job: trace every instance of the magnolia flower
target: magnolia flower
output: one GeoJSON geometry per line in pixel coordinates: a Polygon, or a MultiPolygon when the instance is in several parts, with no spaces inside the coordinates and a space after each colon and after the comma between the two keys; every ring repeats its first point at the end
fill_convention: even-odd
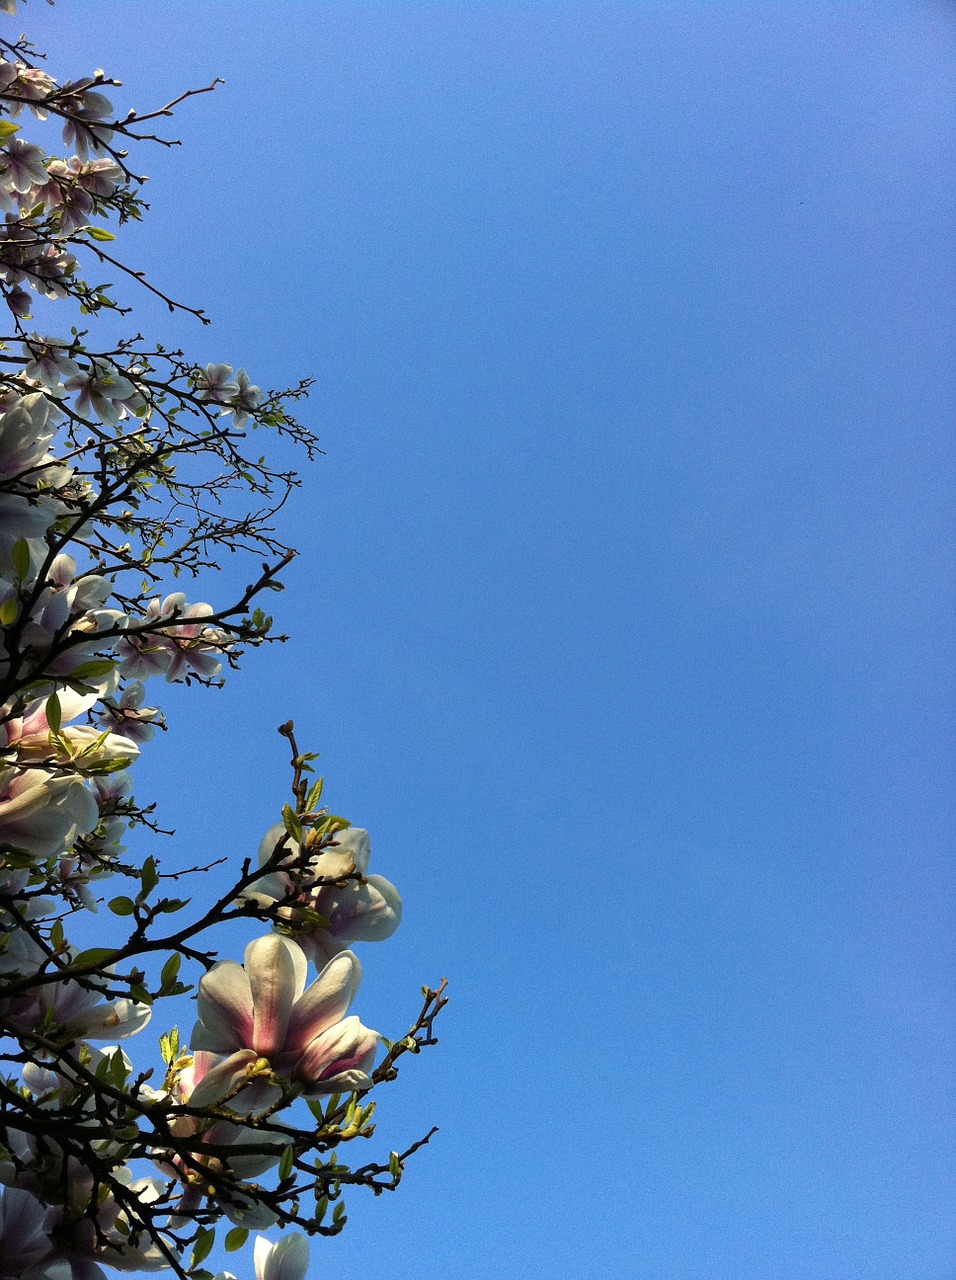
{"type": "Polygon", "coordinates": [[[30,192],[33,186],[47,182],[47,172],[44,165],[45,153],[40,147],[13,137],[0,154],[0,161],[3,165],[2,182],[22,194],[30,192]]]}
{"type": "Polygon", "coordinates": [[[118,700],[104,698],[102,707],[98,710],[96,718],[104,728],[114,728],[122,732],[124,736],[138,743],[148,742],[154,735],[156,726],[165,727],[160,708],[141,705],[145,695],[145,688],[141,682],[135,681],[126,686],[118,700]]]}
{"type": "Polygon", "coordinates": [[[237,384],[233,379],[233,366],[223,363],[212,363],[206,365],[204,370],[197,375],[196,380],[197,398],[202,401],[210,401],[221,403],[229,400],[236,395],[239,389],[237,384]]]}
{"type": "Polygon", "coordinates": [[[277,914],[293,923],[301,922],[303,907],[316,912],[328,922],[327,926],[315,926],[296,932],[296,941],[319,967],[355,941],[380,941],[392,936],[401,921],[402,901],[394,885],[380,875],[366,876],[370,857],[369,835],[364,829],[352,827],[336,833],[335,843],[308,858],[302,870],[303,856],[301,846],[287,837],[283,824],[276,824],[265,834],[258,851],[260,866],[271,860],[284,836],[289,853],[283,857],[283,865],[297,868],[293,871],[283,869],[264,875],[245,895],[264,906],[279,900],[284,903],[277,914]],[[343,879],[357,873],[363,881],[343,879]]]}
{"type": "MultiPolygon", "coordinates": [[[[67,1263],[69,1280],[111,1280],[100,1264],[122,1271],[155,1271],[169,1267],[166,1256],[155,1242],[146,1234],[136,1246],[130,1243],[130,1221],[127,1209],[121,1209],[111,1192],[98,1201],[95,1213],[91,1214],[89,1204],[92,1177],[81,1177],[71,1184],[66,1205],[53,1206],[47,1213],[47,1229],[55,1241],[55,1256],[67,1263]]],[[[163,1194],[164,1186],[158,1179],[147,1177],[133,1180],[128,1169],[118,1168],[110,1175],[143,1203],[155,1202],[163,1194]]]]}
{"type": "Polygon", "coordinates": [[[221,669],[220,655],[230,644],[223,630],[208,625],[204,620],[213,614],[212,607],[204,602],[187,606],[183,592],[170,593],[162,602],[155,598],[149,601],[141,622],[136,626],[157,624],[169,620],[169,625],[124,636],[116,646],[125,676],[137,678],[163,674],[169,683],[184,679],[191,670],[202,678],[215,677],[221,669]]]}
{"type": "Polygon", "coordinates": [[[9,290],[5,296],[6,305],[15,316],[24,319],[32,318],[32,307],[33,303],[30,294],[25,290],[17,286],[9,290]]]}
{"type": "Polygon", "coordinates": [[[21,538],[26,540],[31,560],[34,564],[41,560],[47,549],[44,537],[48,529],[68,511],[65,504],[50,496],[30,497],[16,493],[0,493],[0,571],[6,576],[12,576],[12,556],[13,548],[21,538]]]}
{"type": "Polygon", "coordinates": [[[68,1041],[90,1039],[126,1039],[142,1030],[151,1018],[151,1006],[125,998],[105,1000],[99,992],[89,990],[70,980],[43,983],[6,1002],[6,1015],[12,1024],[29,1030],[49,1017],[58,1033],[57,1038],[68,1041]]]}
{"type": "Polygon", "coordinates": [[[104,95],[90,88],[91,80],[67,81],[62,87],[62,94],[70,97],[61,97],[60,105],[66,107],[70,114],[65,118],[61,132],[64,143],[75,148],[78,155],[85,160],[90,150],[100,153],[113,136],[113,130],[98,123],[112,114],[112,104],[104,95]]]}
{"type": "MultiPolygon", "coordinates": [[[[6,99],[5,108],[11,116],[18,116],[26,105],[37,119],[44,120],[47,114],[40,102],[56,89],[55,81],[45,72],[37,68],[29,68],[22,62],[11,63],[5,60],[0,65],[0,86],[15,97],[6,99]]],[[[4,0],[0,8],[4,12],[11,14],[15,13],[15,0],[4,0]]]]}
{"type": "Polygon", "coordinates": [[[224,1054],[246,1051],[267,1059],[274,1073],[301,1083],[307,1096],[371,1088],[369,1072],[377,1051],[379,1035],[363,1026],[357,1017],[344,1017],[361,979],[361,966],[352,952],[343,952],[327,965],[306,990],[307,959],[297,943],[273,933],[255,940],[246,948],[243,967],[233,961],[217,962],[200,981],[197,1008],[199,1018],[191,1040],[193,1048],[224,1054]]]}
{"type": "Polygon", "coordinates": [[[289,1233],[274,1244],[262,1236],[257,1236],[254,1248],[254,1263],[256,1280],[305,1280],[309,1259],[309,1249],[307,1237],[299,1233],[289,1233]]]}
{"type": "Polygon", "coordinates": [[[24,370],[25,376],[40,383],[46,388],[52,391],[58,390],[62,380],[80,375],[80,370],[75,360],[67,354],[71,344],[51,337],[42,337],[33,333],[22,345],[22,350],[29,360],[24,370]]]}
{"type": "Polygon", "coordinates": [[[72,1280],[69,1266],[66,1262],[53,1263],[53,1267],[40,1265],[51,1261],[52,1250],[47,1229],[44,1208],[36,1198],[26,1190],[15,1187],[0,1188],[0,1280],[72,1280]]]}
{"type": "Polygon", "coordinates": [[[134,412],[142,404],[142,399],[133,383],[107,361],[94,359],[89,369],[66,379],[64,384],[65,390],[76,392],[75,407],[77,412],[87,418],[97,418],[103,422],[115,425],[130,412],[134,412]]]}
{"type": "Polygon", "coordinates": [[[237,391],[230,405],[223,409],[224,413],[232,413],[234,425],[239,428],[243,427],[248,419],[249,414],[259,406],[263,399],[263,393],[261,388],[251,384],[245,369],[239,369],[236,374],[237,391]]]}
{"type": "MultiPolygon", "coordinates": [[[[307,1237],[299,1233],[290,1232],[274,1243],[263,1236],[257,1236],[254,1248],[254,1258],[255,1280],[305,1280],[308,1269],[309,1249],[307,1237]]],[[[230,1272],[220,1272],[213,1280],[237,1280],[230,1272]]]]}
{"type": "Polygon", "coordinates": [[[88,725],[63,724],[88,708],[99,695],[78,695],[66,690],[57,698],[61,708],[61,727],[55,735],[51,734],[48,718],[48,698],[40,699],[28,704],[19,720],[12,720],[0,725],[0,743],[6,738],[6,745],[15,749],[17,763],[75,763],[83,769],[123,760],[128,764],[139,755],[139,746],[130,738],[88,725]]]}
{"type": "Polygon", "coordinates": [[[21,476],[49,459],[47,449],[53,437],[53,424],[51,420],[52,403],[40,391],[19,398],[15,406],[0,416],[0,476],[21,476]]]}
{"type": "MultiPolygon", "coordinates": [[[[180,1140],[192,1138],[190,1160],[176,1151],[156,1152],[156,1164],[167,1177],[175,1177],[184,1184],[176,1212],[183,1217],[195,1212],[207,1196],[217,1200],[228,1217],[234,1222],[249,1227],[266,1227],[276,1222],[274,1212],[235,1191],[216,1193],[209,1181],[198,1176],[197,1165],[211,1174],[226,1172],[243,1181],[257,1177],[278,1163],[288,1139],[233,1120],[177,1113],[170,1121],[170,1132],[180,1140]],[[206,1143],[217,1153],[204,1153],[206,1143]]],[[[142,1086],[143,1100],[166,1101],[199,1109],[215,1108],[222,1104],[238,1115],[250,1115],[273,1104],[281,1096],[262,1060],[252,1050],[243,1050],[221,1060],[218,1055],[199,1050],[190,1058],[181,1059],[171,1067],[163,1093],[142,1086]]]]}
{"type": "Polygon", "coordinates": [[[79,776],[58,776],[43,769],[26,769],[0,768],[0,845],[26,850],[41,859],[65,851],[78,836],[89,832],[97,825],[98,813],[95,799],[79,776]]]}

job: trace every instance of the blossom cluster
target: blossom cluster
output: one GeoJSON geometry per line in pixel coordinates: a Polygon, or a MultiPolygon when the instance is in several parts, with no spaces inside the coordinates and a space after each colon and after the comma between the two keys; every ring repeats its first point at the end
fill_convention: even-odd
{"type": "MultiPolygon", "coordinates": [[[[217,904],[181,925],[189,900],[162,896],[166,885],[190,873],[163,874],[135,841],[156,823],[133,795],[132,769],[165,719],[148,690],[150,680],[208,685],[237,663],[242,645],[266,638],[271,620],[251,601],[275,583],[286,553],[228,609],[193,600],[169,578],[214,567],[217,550],[280,551],[267,522],[294,482],[240,451],[246,428],[268,426],[312,447],[276,393],[265,394],[243,369],[135,346],[138,338],[97,352],[76,327],[67,338],[25,331],[35,296],[78,303],[83,316],[114,306],[104,286],[87,286],[80,273],[81,254],[104,262],[105,219],[140,217],[137,182],[116,142],[138,138],[135,112],[116,120],[103,73],[60,82],[32,62],[29,44],[0,40],[0,281],[14,331],[0,343],[0,1280],[106,1280],[107,1271],[171,1271],[182,1280],[213,1280],[203,1267],[219,1219],[232,1223],[226,1247],[242,1247],[249,1229],[289,1228],[334,1235],[343,1225],[342,1185],[396,1186],[404,1157],[352,1171],[335,1153],[342,1143],[372,1134],[367,1091],[395,1075],[398,1055],[432,1042],[431,1022],[444,1000],[426,988],[424,1012],[403,1041],[386,1042],[350,1011],[363,972],[352,945],[386,940],[401,922],[401,900],[390,880],[369,873],[369,834],[318,806],[322,786],[285,725],[293,750],[293,799],[217,904]],[[152,1025],[156,1005],[192,989],[179,976],[184,960],[196,979],[195,1026],[183,1042],[173,1027],[159,1037],[166,1072],[157,1085],[119,1048],[152,1025]],[[237,918],[265,927],[238,960],[221,958],[203,941],[207,931],[237,918]],[[69,154],[60,158],[21,137],[19,120],[57,118],[69,154]],[[68,934],[106,900],[104,946],[83,949],[68,934]],[[225,492],[239,481],[267,504],[243,515],[219,514],[225,492]],[[314,1213],[300,1206],[306,1188],[314,1190],[314,1213]],[[215,469],[203,479],[196,466],[208,459],[215,469]]],[[[294,1232],[254,1243],[255,1280],[303,1280],[308,1259],[306,1238],[294,1232]]]]}

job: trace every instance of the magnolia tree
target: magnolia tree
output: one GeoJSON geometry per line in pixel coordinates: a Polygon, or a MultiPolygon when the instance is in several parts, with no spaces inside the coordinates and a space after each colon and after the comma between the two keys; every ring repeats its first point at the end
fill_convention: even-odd
{"type": "Polygon", "coordinates": [[[294,473],[270,465],[252,434],[276,433],[314,455],[316,439],[292,412],[309,384],[267,392],[225,362],[202,364],[137,335],[97,341],[97,317],[126,315],[101,275],[131,278],[175,311],[177,303],[114,254],[115,230],[145,210],[127,149],[134,143],[170,144],[152,130],[193,90],[154,111],[116,114],[109,95],[118,84],[102,72],[58,82],[25,37],[0,39],[0,287],[10,320],[0,346],[0,1206],[0,1279],[105,1280],[105,1271],[170,1270],[182,1279],[211,1280],[204,1266],[221,1223],[226,1249],[240,1249],[253,1229],[256,1280],[295,1280],[306,1273],[309,1236],[335,1234],[345,1225],[343,1190],[356,1185],[377,1193],[398,1186],[407,1158],[431,1137],[368,1163],[353,1161],[348,1144],[373,1134],[371,1090],[395,1078],[401,1056],[431,1043],[445,988],[424,988],[422,1009],[407,1035],[390,1042],[351,1013],[362,971],[351,945],[387,939],[399,924],[402,902],[390,881],[369,873],[369,835],[322,807],[322,783],[288,722],[280,728],[291,750],[291,794],[255,852],[231,870],[214,902],[190,892],[206,867],[166,869],[147,849],[158,820],[134,795],[130,767],[164,721],[146,686],[159,680],[209,686],[270,634],[271,621],[258,602],[293,555],[274,533],[273,518],[296,483],[294,473]],[[225,549],[251,558],[254,579],[236,601],[215,607],[176,587],[215,569],[225,549]],[[210,941],[228,922],[252,919],[262,930],[240,958],[219,958],[210,941]],[[51,312],[46,299],[70,305],[73,315],[51,336],[33,329],[32,311],[51,312]],[[179,1033],[167,1009],[194,993],[194,1024],[179,1033]],[[79,947],[83,919],[101,909],[97,947],[79,947]],[[69,155],[50,154],[60,136],[69,155]]]}

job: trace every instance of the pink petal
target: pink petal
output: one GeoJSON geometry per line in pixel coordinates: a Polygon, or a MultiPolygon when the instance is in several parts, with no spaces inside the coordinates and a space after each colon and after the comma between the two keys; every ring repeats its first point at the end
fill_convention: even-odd
{"type": "Polygon", "coordinates": [[[352,1016],[332,1026],[313,1041],[301,1056],[294,1069],[294,1076],[307,1084],[307,1094],[339,1092],[345,1088],[354,1089],[368,1088],[371,1084],[368,1073],[374,1062],[379,1042],[379,1034],[365,1027],[356,1016],[352,1016]]]}
{"type": "Polygon", "coordinates": [[[245,970],[250,984],[254,1013],[254,1025],[252,1047],[267,1058],[279,1054],[285,1045],[290,1014],[299,991],[297,980],[300,971],[304,979],[305,958],[298,947],[276,933],[270,933],[250,943],[245,952],[245,970]]]}
{"type": "Polygon", "coordinates": [[[199,1021],[191,1039],[191,1048],[207,1050],[217,1053],[229,1053],[234,1050],[252,1047],[254,1027],[253,1014],[253,1000],[249,979],[241,966],[232,960],[216,963],[200,980],[197,1010],[199,1021]]]}
{"type": "MultiPolygon", "coordinates": [[[[222,1062],[208,1070],[186,1100],[189,1106],[205,1107],[218,1103],[242,1082],[247,1076],[248,1068],[256,1062],[258,1056],[253,1050],[247,1049],[234,1053],[222,1062]]],[[[229,1105],[234,1109],[238,1109],[234,1098],[229,1105]]]]}
{"type": "Polygon", "coordinates": [[[296,1003],[289,1020],[286,1038],[286,1050],[293,1053],[303,1050],[318,1036],[328,1028],[339,1022],[348,1009],[361,980],[361,966],[356,956],[350,951],[343,951],[328,963],[316,979],[296,1003]]]}

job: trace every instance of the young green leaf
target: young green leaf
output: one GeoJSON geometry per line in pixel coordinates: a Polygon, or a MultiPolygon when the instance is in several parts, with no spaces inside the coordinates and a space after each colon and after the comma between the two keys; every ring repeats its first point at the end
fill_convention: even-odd
{"type": "Polygon", "coordinates": [[[302,837],[302,827],[299,819],[289,804],[284,804],[282,812],[283,822],[286,830],[290,837],[297,842],[301,843],[302,837]]]}
{"type": "Polygon", "coordinates": [[[173,953],[168,958],[162,967],[161,976],[161,989],[165,990],[172,986],[178,974],[182,959],[181,953],[173,953]]]}
{"type": "Polygon", "coordinates": [[[30,553],[28,543],[24,537],[20,537],[13,546],[11,555],[14,571],[19,582],[23,582],[28,577],[30,570],[30,553]]]}
{"type": "Polygon", "coordinates": [[[57,693],[53,692],[47,700],[45,708],[46,717],[49,728],[54,734],[59,732],[61,725],[61,706],[57,693]]]}
{"type": "Polygon", "coordinates": [[[195,1267],[207,1257],[211,1250],[215,1239],[215,1228],[206,1228],[200,1227],[198,1231],[192,1254],[190,1266],[195,1267]]]}

